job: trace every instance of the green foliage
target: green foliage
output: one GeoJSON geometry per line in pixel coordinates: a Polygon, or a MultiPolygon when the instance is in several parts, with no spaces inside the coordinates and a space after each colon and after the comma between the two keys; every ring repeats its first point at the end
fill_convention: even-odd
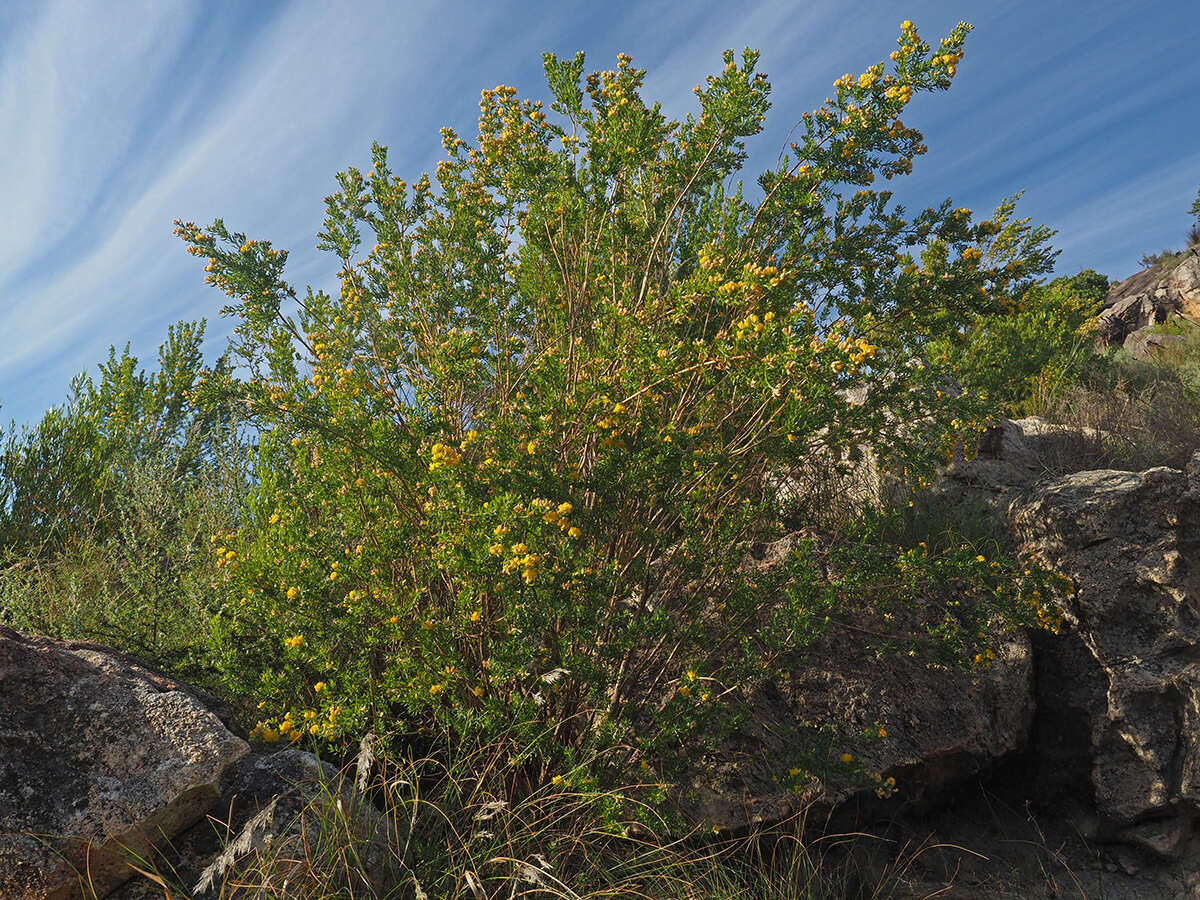
{"type": "Polygon", "coordinates": [[[1156,253],[1148,252],[1143,254],[1139,259],[1139,264],[1147,268],[1162,264],[1168,264],[1179,257],[1181,251],[1168,248],[1156,253]]]}
{"type": "Polygon", "coordinates": [[[219,481],[228,474],[213,470],[184,483],[172,477],[160,459],[148,458],[129,468],[123,490],[110,493],[104,519],[74,535],[52,553],[45,548],[9,556],[0,587],[0,621],[27,632],[66,638],[95,640],[124,651],[212,691],[221,690],[210,663],[216,652],[210,637],[214,609],[208,534],[231,527],[238,519],[237,499],[242,485],[219,481]]]}
{"type": "Polygon", "coordinates": [[[1079,379],[1093,352],[1089,331],[1092,320],[1102,307],[1107,288],[1107,278],[1088,269],[1074,276],[1058,278],[1048,284],[1029,287],[1017,301],[998,313],[976,315],[963,330],[940,340],[931,350],[931,356],[950,366],[964,387],[987,394],[1006,412],[1026,412],[1035,392],[1040,396],[1055,395],[1079,379]]]}
{"type": "Polygon", "coordinates": [[[184,324],[171,328],[153,373],[143,371],[127,348],[119,357],[114,349],[95,380],[82,374],[73,381],[67,403],[47,413],[35,427],[8,432],[0,459],[0,535],[5,571],[0,583],[0,621],[35,633],[99,640],[210,686],[215,687],[206,638],[213,613],[209,534],[236,525],[249,482],[248,459],[232,406],[207,403],[199,396],[206,377],[229,372],[227,359],[210,371],[202,360],[203,324],[184,324]]]}
{"type": "Polygon", "coordinates": [[[73,536],[92,532],[136,469],[151,458],[165,467],[165,476],[182,481],[192,480],[212,466],[236,438],[231,408],[199,402],[197,393],[206,377],[228,375],[228,359],[222,358],[211,373],[204,367],[201,349],[205,323],[181,323],[171,328],[158,354],[158,371],[148,375],[126,348],[119,356],[112,347],[107,362],[100,364],[98,381],[83,373],[74,379],[65,405],[51,409],[36,426],[7,430],[0,453],[0,550],[18,554],[41,547],[60,547],[73,536]]]}
{"type": "MultiPolygon", "coordinates": [[[[1012,203],[981,223],[948,201],[910,217],[872,183],[907,173],[925,145],[900,115],[915,93],[949,87],[969,27],[961,23],[933,50],[906,21],[892,61],[837,80],[835,97],[804,117],[790,155],[759,177],[761,201],[729,186],[767,112],[769,86],[750,50],[696,88],[699,110],[676,123],[641,96],[645,73],[621,55],[617,68],[584,76],[584,59],[544,58],[553,116],[506,86],[483,91],[477,139],[442,131],[447,158],[411,185],[391,173],[385,149],[375,146],[370,170],[340,173],[319,241],[340,263],[341,292],[296,291],[282,277],[287,254],[225,227],[178,223],[177,231],[231,301],[224,312],[237,318],[235,350],[250,377],[213,379],[213,389],[246,404],[263,434],[258,480],[243,529],[213,535],[213,566],[223,595],[220,668],[232,688],[259,701],[258,736],[339,740],[368,728],[390,735],[444,732],[480,742],[511,741],[513,764],[561,767],[597,750],[623,768],[685,752],[699,727],[817,633],[830,604],[855,601],[856,587],[822,582],[803,549],[770,573],[746,564],[748,547],[780,535],[774,473],[798,456],[867,447],[919,478],[991,413],[981,393],[944,394],[946,367],[913,361],[979,316],[997,315],[1052,265],[1048,230],[1011,220],[1012,203]]],[[[1034,607],[1018,580],[988,622],[1026,619],[1034,607]]],[[[969,657],[977,629],[947,626],[946,636],[969,657]]],[[[968,579],[971,563],[953,558],[949,567],[968,579]]]]}

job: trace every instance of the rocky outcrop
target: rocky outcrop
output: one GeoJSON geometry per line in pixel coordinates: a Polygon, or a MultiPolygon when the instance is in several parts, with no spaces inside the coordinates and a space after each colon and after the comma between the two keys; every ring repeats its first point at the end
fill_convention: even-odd
{"type": "Polygon", "coordinates": [[[1177,356],[1187,350],[1188,341],[1184,335],[1157,331],[1150,328],[1142,328],[1128,335],[1124,341],[1123,347],[1133,358],[1141,360],[1152,360],[1165,357],[1177,356]]]}
{"type": "Polygon", "coordinates": [[[200,820],[220,794],[221,775],[248,751],[248,745],[222,722],[220,703],[116,652],[94,644],[27,637],[0,626],[0,897],[11,900],[78,897],[82,878],[100,896],[131,875],[126,860],[200,820]]]}
{"type": "Polygon", "coordinates": [[[0,626],[0,897],[4,900],[62,900],[84,896],[137,900],[163,897],[162,888],[136,874],[129,862],[145,868],[149,859],[187,895],[232,897],[226,875],[258,853],[258,881],[279,893],[331,839],[342,842],[359,865],[336,876],[352,878],[352,895],[382,896],[389,862],[387,825],[337,769],[294,747],[265,755],[252,755],[246,742],[230,730],[231,718],[221,702],[101,645],[26,636],[0,626]]]}
{"type": "Polygon", "coordinates": [[[1095,808],[1097,837],[1131,843],[1164,857],[1175,857],[1184,847],[1200,809],[1200,460],[1198,456],[1187,472],[1161,467],[1137,473],[1100,470],[1077,473],[1040,486],[1035,495],[1013,509],[1013,524],[1022,547],[1075,581],[1076,591],[1066,611],[1064,635],[1042,646],[1040,654],[1050,665],[1037,698],[1047,721],[1057,723],[1043,734],[1047,762],[1054,760],[1058,776],[1071,764],[1084,766],[1095,808]]]}
{"type": "Polygon", "coordinates": [[[1153,350],[1155,346],[1136,336],[1146,330],[1164,324],[1174,316],[1200,321],[1200,244],[1160,262],[1112,286],[1107,296],[1104,309],[1097,318],[1096,339],[1103,346],[1124,345],[1133,351],[1153,350]]]}

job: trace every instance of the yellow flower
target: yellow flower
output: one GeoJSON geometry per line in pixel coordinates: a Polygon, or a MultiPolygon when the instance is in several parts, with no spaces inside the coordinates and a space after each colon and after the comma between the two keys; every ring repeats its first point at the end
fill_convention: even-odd
{"type": "Polygon", "coordinates": [[[886,728],[880,727],[877,735],[881,738],[887,738],[887,733],[886,728]]]}
{"type": "Polygon", "coordinates": [[[279,737],[279,732],[272,728],[269,727],[262,730],[261,735],[263,740],[269,742],[277,741],[279,737]]]}
{"type": "Polygon", "coordinates": [[[304,643],[304,639],[303,635],[297,634],[285,639],[284,644],[289,648],[294,649],[299,647],[304,643]]]}
{"type": "Polygon", "coordinates": [[[293,586],[288,588],[286,595],[289,600],[293,600],[297,598],[300,592],[298,588],[293,586]]]}
{"type": "Polygon", "coordinates": [[[843,764],[849,764],[853,759],[853,755],[847,752],[841,755],[840,759],[843,764]]]}
{"type": "Polygon", "coordinates": [[[474,610],[470,615],[470,620],[474,623],[478,622],[481,618],[481,614],[478,610],[474,610]]]}
{"type": "Polygon", "coordinates": [[[489,546],[489,552],[491,555],[499,557],[503,554],[504,549],[502,544],[497,543],[489,546]]]}
{"type": "Polygon", "coordinates": [[[570,538],[574,539],[580,537],[581,531],[577,526],[573,526],[568,529],[567,533],[570,538]]]}
{"type": "Polygon", "coordinates": [[[314,684],[313,689],[315,693],[319,693],[323,691],[327,687],[326,683],[322,681],[318,681],[318,682],[314,684]]]}
{"type": "Polygon", "coordinates": [[[979,562],[985,562],[986,558],[982,555],[977,555],[976,557],[976,561],[979,562]]]}
{"type": "Polygon", "coordinates": [[[436,696],[443,691],[443,685],[439,684],[435,684],[430,687],[429,691],[431,695],[436,696]]]}

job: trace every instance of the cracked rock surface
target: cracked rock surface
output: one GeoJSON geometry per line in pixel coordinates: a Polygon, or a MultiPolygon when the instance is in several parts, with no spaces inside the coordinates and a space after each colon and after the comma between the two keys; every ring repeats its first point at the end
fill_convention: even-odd
{"type": "Polygon", "coordinates": [[[1038,701],[1047,720],[1077,723],[1074,751],[1088,762],[1100,838],[1132,844],[1163,858],[1181,854],[1200,808],[1200,455],[1186,471],[1158,467],[1139,473],[1102,470],[1076,473],[1040,486],[1030,499],[1014,505],[1012,520],[1021,546],[1075,581],[1076,591],[1066,611],[1067,628],[1056,645],[1044,648],[1041,657],[1052,656],[1056,669],[1053,678],[1042,678],[1038,701]]]}

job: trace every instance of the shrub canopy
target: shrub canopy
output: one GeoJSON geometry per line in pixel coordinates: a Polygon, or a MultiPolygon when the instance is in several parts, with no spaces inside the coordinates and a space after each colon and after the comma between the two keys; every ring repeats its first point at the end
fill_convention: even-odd
{"type": "MultiPolygon", "coordinates": [[[[956,393],[927,348],[981,315],[1000,313],[1052,264],[1047,231],[1005,215],[980,221],[948,200],[910,216],[883,186],[925,152],[921,134],[900,118],[916,94],[948,89],[963,54],[964,23],[933,47],[906,21],[890,61],[838,79],[834,96],[802,118],[788,153],[747,192],[734,179],[768,111],[769,84],[749,49],[696,87],[697,110],[676,123],[642,95],[645,72],[620,55],[616,68],[584,75],[584,58],[545,57],[549,107],[504,86],[482,91],[478,134],[470,140],[444,128],[445,160],[411,184],[392,173],[385,148],[376,145],[369,170],[340,173],[319,243],[339,261],[340,292],[296,291],[283,277],[287,253],[224,226],[176,223],[191,253],[207,259],[208,280],[227,293],[244,378],[213,376],[207,389],[238,396],[264,432],[259,481],[245,530],[213,536],[230,682],[259,700],[259,736],[337,740],[366,728],[400,734],[440,729],[489,741],[508,735],[544,758],[609,747],[630,764],[648,747],[686,747],[707,715],[806,641],[853,591],[820,581],[802,552],[769,577],[742,566],[748,544],[780,535],[776,475],[797,459],[823,454],[834,467],[866,447],[917,479],[985,418],[989,408],[977,392],[956,393]]],[[[988,616],[1021,616],[1021,577],[988,616]]]]}

